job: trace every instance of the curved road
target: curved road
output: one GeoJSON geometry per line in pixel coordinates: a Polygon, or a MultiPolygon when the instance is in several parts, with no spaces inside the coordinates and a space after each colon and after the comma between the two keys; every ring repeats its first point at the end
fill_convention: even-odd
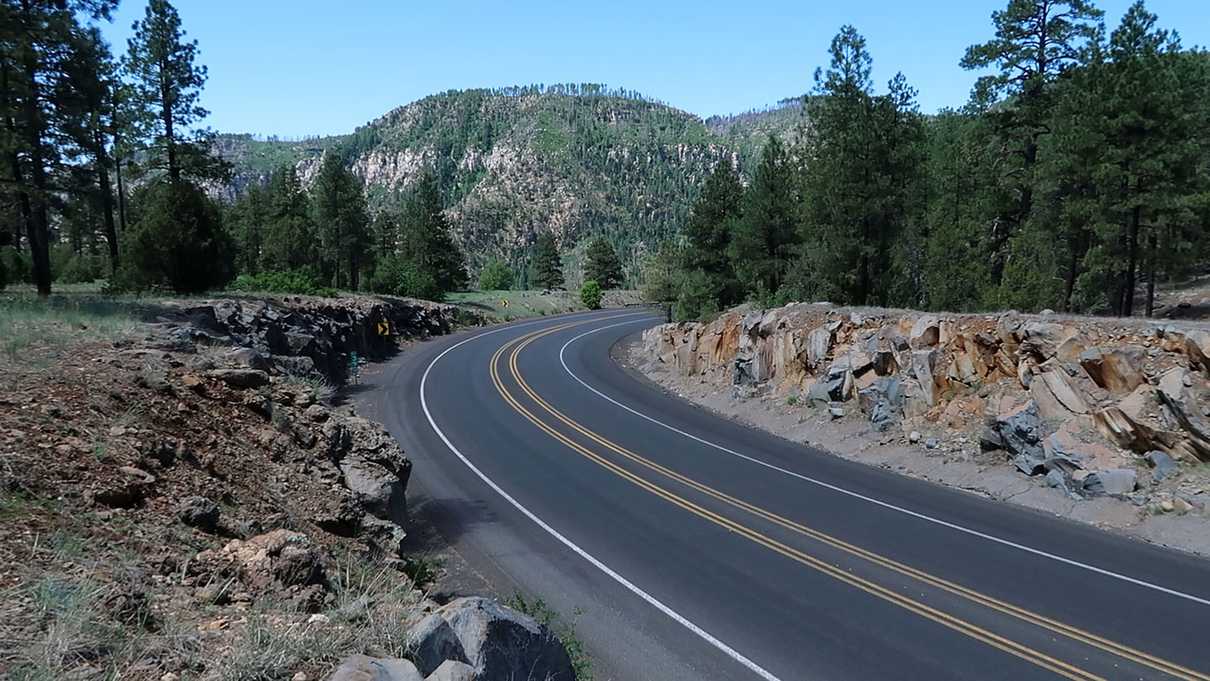
{"type": "Polygon", "coordinates": [[[555,317],[463,333],[416,345],[378,374],[365,398],[415,462],[412,492],[425,496],[440,530],[469,564],[495,585],[535,594],[572,620],[593,658],[596,679],[1170,679],[1210,679],[1210,562],[848,461],[719,418],[668,395],[620,368],[609,356],[614,343],[662,320],[647,311],[612,310],[555,317]]]}

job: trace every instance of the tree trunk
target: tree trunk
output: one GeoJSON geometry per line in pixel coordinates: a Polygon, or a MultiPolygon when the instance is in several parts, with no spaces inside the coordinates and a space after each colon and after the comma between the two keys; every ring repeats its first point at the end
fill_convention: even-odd
{"type": "Polygon", "coordinates": [[[1125,273],[1124,285],[1123,316],[1129,317],[1133,315],[1133,307],[1135,294],[1136,274],[1138,259],[1138,233],[1141,215],[1141,206],[1136,205],[1132,210],[1127,242],[1127,267],[1125,273]]]}
{"type": "Polygon", "coordinates": [[[1149,319],[1153,316],[1156,278],[1157,245],[1157,237],[1153,230],[1149,237],[1149,249],[1147,270],[1148,272],[1148,280],[1146,302],[1146,315],[1149,319]]]}
{"type": "Polygon", "coordinates": [[[115,169],[117,189],[117,204],[120,230],[124,234],[127,229],[127,222],[125,192],[122,171],[123,160],[120,157],[115,160],[115,169]]]}
{"type": "Polygon", "coordinates": [[[98,126],[94,133],[94,142],[96,149],[96,161],[98,168],[98,182],[101,194],[104,221],[110,261],[110,268],[111,274],[116,274],[119,262],[119,255],[117,235],[114,217],[113,199],[108,170],[109,160],[105,148],[104,140],[98,126]]]}
{"type": "Polygon", "coordinates": [[[169,176],[173,184],[180,181],[180,170],[177,159],[173,122],[173,115],[171,98],[166,78],[167,64],[160,63],[161,116],[165,129],[165,142],[169,176]]]}
{"type": "Polygon", "coordinates": [[[32,256],[34,281],[39,297],[49,296],[51,289],[51,276],[49,258],[49,212],[47,204],[48,189],[44,155],[43,151],[45,131],[38,104],[39,98],[38,67],[34,51],[26,45],[24,60],[24,76],[29,90],[24,104],[25,134],[30,160],[30,178],[33,191],[28,196],[31,205],[30,214],[31,218],[27,235],[32,256]]]}

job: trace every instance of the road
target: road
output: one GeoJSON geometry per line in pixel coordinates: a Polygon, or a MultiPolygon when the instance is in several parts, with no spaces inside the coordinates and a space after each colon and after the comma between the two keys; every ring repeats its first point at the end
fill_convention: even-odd
{"type": "Polygon", "coordinates": [[[576,632],[593,657],[595,679],[1133,679],[1210,679],[1210,562],[850,461],[735,424],[675,398],[622,369],[609,356],[614,343],[662,320],[637,310],[610,310],[548,318],[467,332],[415,345],[374,377],[366,399],[414,460],[412,492],[436,507],[439,529],[468,563],[496,586],[536,595],[576,622],[576,632]]]}

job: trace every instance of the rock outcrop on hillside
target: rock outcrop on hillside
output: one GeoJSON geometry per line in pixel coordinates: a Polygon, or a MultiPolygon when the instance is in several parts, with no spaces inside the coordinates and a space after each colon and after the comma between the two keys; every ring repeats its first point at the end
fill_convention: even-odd
{"type": "MultiPolygon", "coordinates": [[[[984,452],[995,452],[1024,475],[1037,476],[1075,498],[1114,494],[1167,511],[1175,506],[1204,503],[1166,490],[1163,481],[1175,478],[1183,468],[1210,460],[1210,330],[1200,326],[1120,320],[1018,315],[940,315],[873,309],[840,309],[824,304],[793,304],[773,310],[732,310],[710,323],[666,324],[644,332],[644,352],[682,376],[718,385],[730,385],[737,398],[773,393],[797,404],[817,405],[839,419],[858,411],[877,432],[900,432],[914,444],[922,438],[919,431],[934,430],[960,443],[977,443],[984,452]]],[[[920,444],[932,448],[941,444],[935,437],[920,444]]]]}
{"type": "Polygon", "coordinates": [[[234,298],[173,303],[157,314],[150,345],[166,350],[188,351],[195,346],[233,348],[232,359],[246,368],[254,370],[275,370],[284,374],[303,375],[316,371],[333,382],[344,382],[350,368],[349,358],[355,353],[365,360],[381,359],[396,348],[398,341],[446,334],[465,312],[452,305],[385,296],[355,296],[336,298],[284,296],[276,299],[234,298]]]}
{"type": "Polygon", "coordinates": [[[49,367],[26,355],[20,365],[3,365],[9,383],[0,399],[0,595],[8,605],[0,624],[0,678],[123,678],[141,681],[254,678],[291,679],[333,679],[424,678],[405,660],[429,615],[443,617],[458,644],[445,655],[430,649],[424,670],[429,679],[497,679],[497,669],[535,665],[561,679],[573,679],[563,646],[547,629],[520,613],[482,598],[441,606],[425,596],[432,569],[407,550],[409,458],[383,427],[333,403],[332,383],[353,351],[371,356],[388,352],[396,340],[447,332],[454,322],[446,306],[390,299],[356,298],[328,300],[286,298],[157,304],[154,320],[114,343],[82,340],[49,367]],[[385,320],[393,336],[376,333],[385,320]]]}

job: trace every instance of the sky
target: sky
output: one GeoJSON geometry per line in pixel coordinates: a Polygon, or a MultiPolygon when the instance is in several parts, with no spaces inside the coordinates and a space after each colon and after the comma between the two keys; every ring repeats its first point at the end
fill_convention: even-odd
{"type": "MultiPolygon", "coordinates": [[[[210,70],[201,103],[212,112],[205,124],[220,132],[245,132],[289,138],[348,132],[398,106],[444,90],[539,83],[592,82],[634,90],[703,117],[761,108],[810,90],[814,68],[826,64],[828,43],[841,25],[851,23],[866,37],[877,83],[883,84],[899,70],[918,91],[923,112],[964,104],[977,75],[957,65],[967,46],[992,37],[991,14],[1008,0],[800,0],[784,2],[691,2],[683,0],[512,1],[388,0],[174,0],[187,34],[199,42],[200,61],[210,70]]],[[[1148,0],[1162,27],[1178,30],[1186,46],[1210,45],[1210,0],[1148,0]]],[[[123,0],[113,22],[103,28],[116,53],[124,52],[132,22],[143,15],[145,0],[123,0]]],[[[1099,0],[1109,30],[1116,26],[1131,0],[1099,0]]]]}

